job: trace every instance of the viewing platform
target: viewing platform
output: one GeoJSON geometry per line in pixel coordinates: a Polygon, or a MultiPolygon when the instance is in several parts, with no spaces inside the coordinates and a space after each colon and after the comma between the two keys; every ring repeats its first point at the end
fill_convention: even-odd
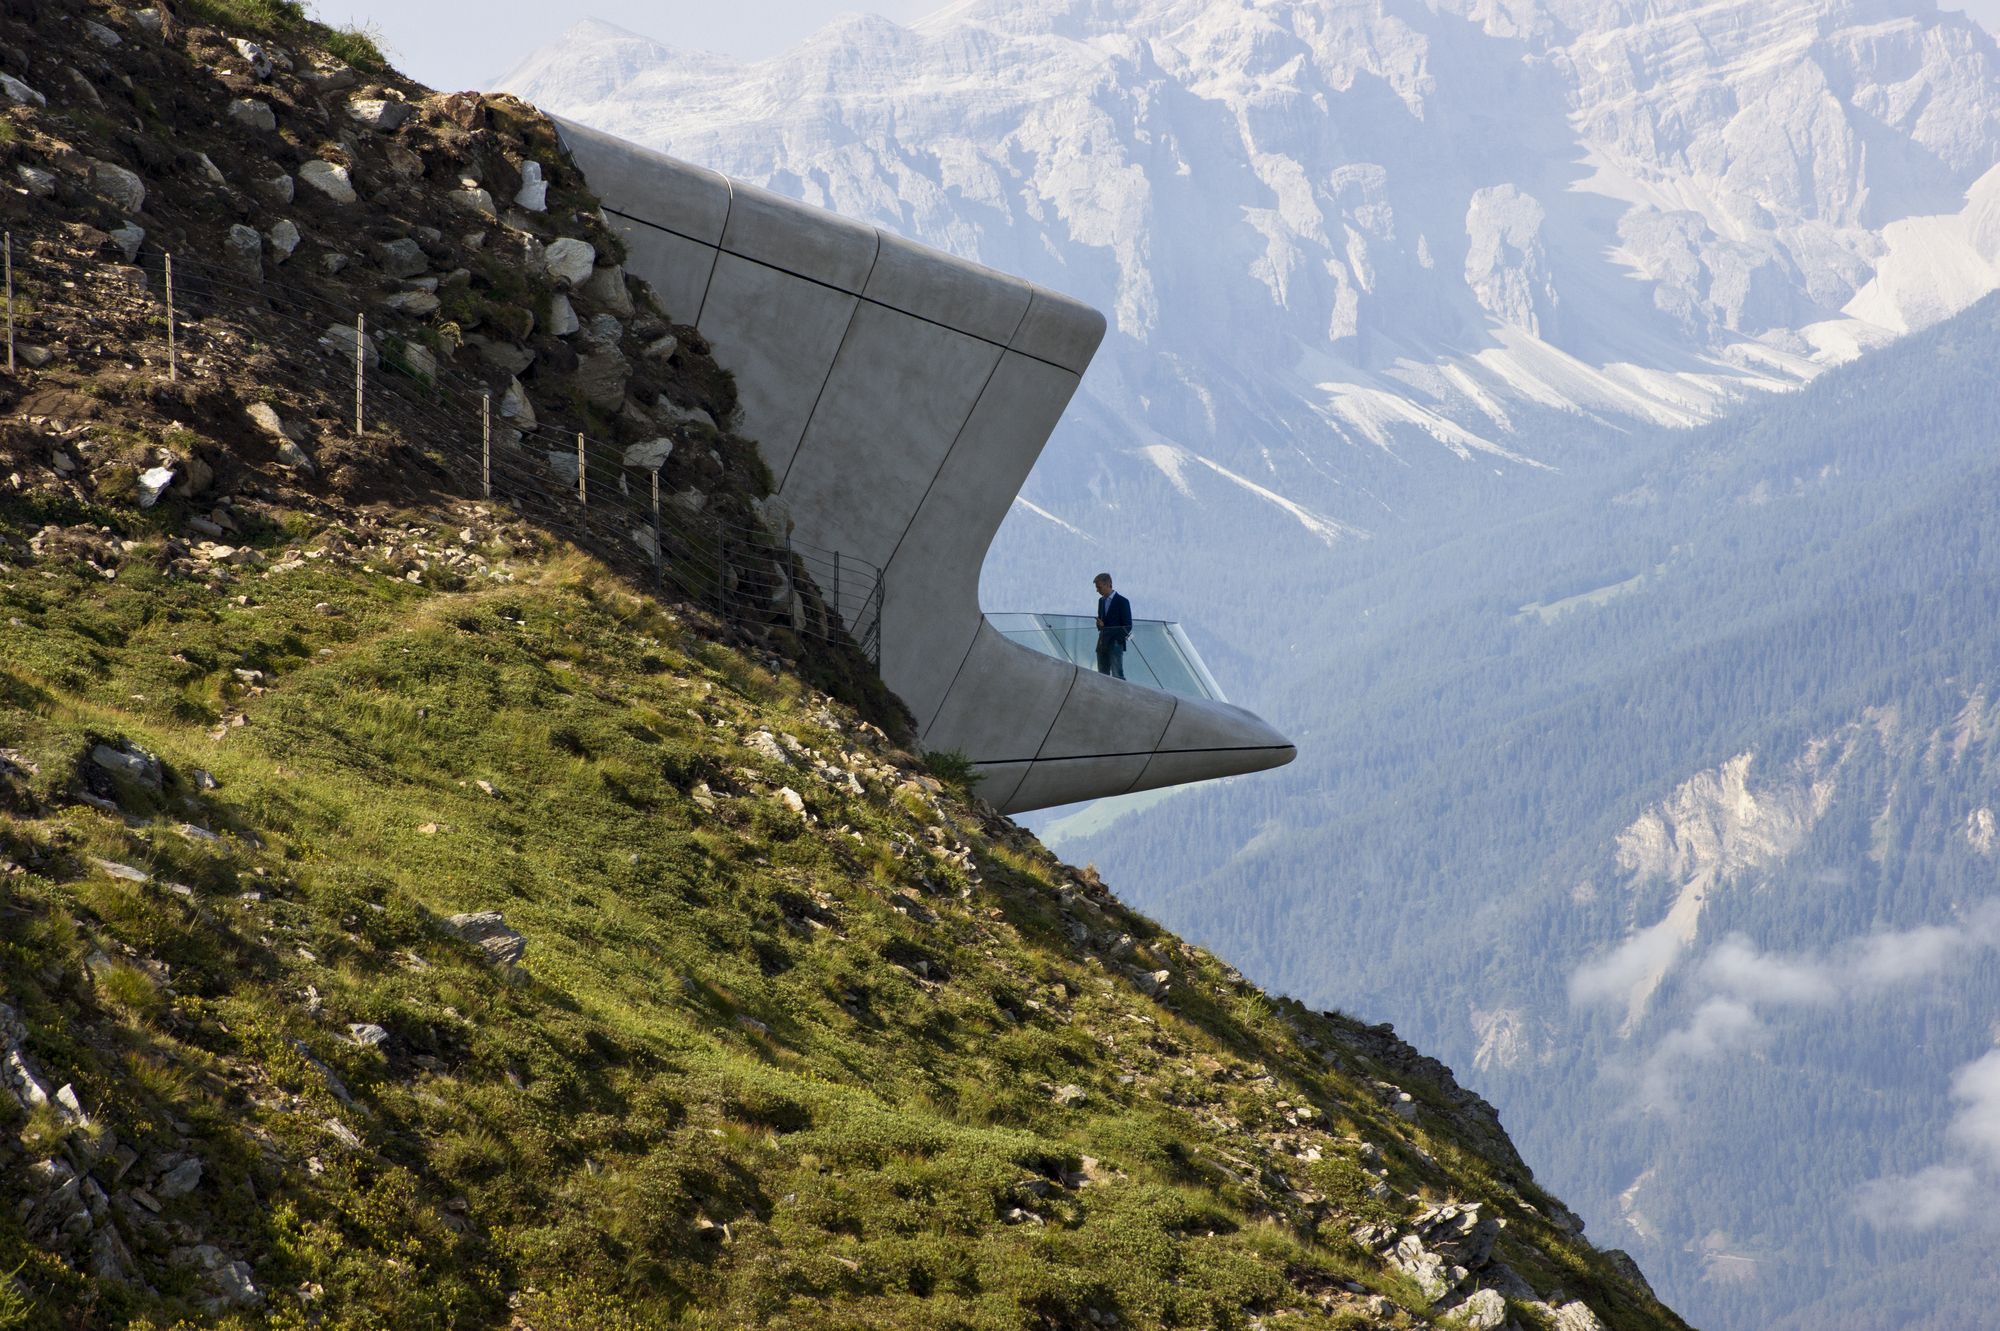
{"type": "MultiPolygon", "coordinates": [[[[1141,684],[1184,697],[1226,702],[1225,696],[1178,622],[1134,619],[1123,660],[1125,682],[1141,684]]],[[[1007,639],[1048,655],[1095,671],[1098,630],[1091,616],[1045,613],[998,612],[987,614],[988,621],[1007,639]]]]}

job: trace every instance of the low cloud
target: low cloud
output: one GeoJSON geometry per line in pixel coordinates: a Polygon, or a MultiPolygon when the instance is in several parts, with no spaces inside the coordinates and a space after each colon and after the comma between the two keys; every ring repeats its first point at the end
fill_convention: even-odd
{"type": "Polygon", "coordinates": [[[1572,974],[1568,987],[1571,1001],[1585,1005],[1624,1000],[1641,981],[1670,965],[1683,944],[1669,921],[1663,921],[1635,934],[1603,957],[1586,963],[1572,974]]]}
{"type": "Polygon", "coordinates": [[[1883,1177],[1863,1185],[1856,1191],[1855,1206],[1861,1216],[1876,1227],[1886,1229],[1927,1230],[1963,1220],[1986,1188],[1975,1170],[1961,1165],[1933,1165],[1913,1175],[1883,1177]]]}
{"type": "MultiPolygon", "coordinates": [[[[1638,1062],[1639,1109],[1658,1110],[1670,1106],[1686,1069],[1757,1048],[1768,1034],[1767,1014],[1797,1009],[1829,1009],[1948,976],[2000,947],[2000,899],[1982,903],[1957,922],[1858,936],[1817,952],[1764,951],[1741,933],[1725,937],[1684,968],[1683,994],[1691,1014],[1652,1044],[1638,1062]]],[[[1578,1006],[1626,1002],[1636,985],[1674,965],[1686,945],[1665,921],[1636,933],[1609,952],[1580,966],[1569,979],[1569,996],[1578,1006]]],[[[1961,1106],[1953,1119],[1952,1140],[1969,1157],[2000,1174],[2000,1052],[1961,1069],[1951,1092],[1961,1106]]],[[[1914,1175],[1878,1182],[1883,1188],[1907,1190],[1911,1204],[1900,1209],[1890,1206],[1887,1193],[1870,1192],[1863,1213],[1897,1225],[1940,1224],[1957,1212],[1959,1175],[1970,1166],[1955,1160],[1914,1175]]]]}

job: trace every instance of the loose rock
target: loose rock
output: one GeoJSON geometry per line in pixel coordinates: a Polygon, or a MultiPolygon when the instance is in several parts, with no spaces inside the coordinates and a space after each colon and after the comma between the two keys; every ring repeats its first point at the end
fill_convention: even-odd
{"type": "Polygon", "coordinates": [[[314,159],[301,166],[297,178],[337,204],[352,204],[358,197],[352,185],[350,174],[346,168],[320,159],[314,159]]]}

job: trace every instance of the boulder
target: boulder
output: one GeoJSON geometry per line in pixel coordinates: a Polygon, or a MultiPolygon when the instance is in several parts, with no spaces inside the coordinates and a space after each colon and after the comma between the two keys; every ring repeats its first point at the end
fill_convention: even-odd
{"type": "Polygon", "coordinates": [[[1508,1312],[1505,1300],[1501,1294],[1492,1289],[1481,1289],[1474,1292],[1448,1315],[1455,1320],[1453,1324],[1465,1331],[1499,1331],[1507,1322],[1508,1312]]]}
{"type": "Polygon", "coordinates": [[[162,465],[148,469],[138,476],[139,493],[138,502],[141,509],[153,507],[173,483],[177,472],[170,466],[162,465]]]}
{"type": "Polygon", "coordinates": [[[671,438],[660,437],[629,445],[623,453],[623,466],[651,471],[661,468],[671,456],[674,449],[674,442],[671,438]]]}
{"type": "Polygon", "coordinates": [[[239,98],[231,101],[227,109],[227,115],[234,122],[254,131],[270,133],[277,129],[276,117],[269,104],[259,99],[239,98]]]}
{"type": "Polygon", "coordinates": [[[619,264],[596,269],[580,289],[580,293],[600,308],[622,319],[630,319],[634,313],[634,305],[626,283],[624,269],[619,264]]]}
{"type": "Polygon", "coordinates": [[[358,197],[352,185],[350,174],[346,168],[322,159],[307,161],[299,170],[297,178],[337,204],[352,204],[358,197]]]}
{"type": "MultiPolygon", "coordinates": [[[[344,359],[351,365],[356,349],[358,334],[354,326],[347,324],[330,324],[319,340],[319,345],[328,352],[344,359]]],[[[361,348],[364,368],[371,371],[379,365],[379,356],[372,334],[361,348]]]]}
{"type": "Polygon", "coordinates": [[[581,323],[569,298],[561,293],[556,293],[551,299],[547,332],[558,337],[566,337],[577,332],[581,328],[581,323]]]}
{"type": "Polygon", "coordinates": [[[1554,1313],[1554,1331],[1605,1331],[1604,1324],[1592,1309],[1582,1301],[1574,1301],[1564,1305],[1554,1313]]]}
{"type": "Polygon", "coordinates": [[[498,404],[498,413],[502,419],[512,422],[519,428],[526,430],[535,428],[538,422],[533,406],[518,378],[512,376],[498,404]]]}
{"type": "Polygon", "coordinates": [[[501,911],[489,911],[455,914],[447,922],[448,928],[460,938],[480,948],[488,961],[494,964],[511,966],[519,962],[527,947],[526,937],[506,926],[501,911]]]}
{"type": "Polygon", "coordinates": [[[644,349],[644,355],[653,359],[667,359],[679,350],[679,342],[676,336],[669,334],[660,337],[648,344],[644,349]]]}
{"type": "Polygon", "coordinates": [[[595,269],[596,251],[587,241],[570,237],[563,237],[548,243],[543,258],[545,269],[552,278],[573,286],[589,279],[595,269]]]}
{"type": "Polygon", "coordinates": [[[452,192],[448,197],[453,205],[465,211],[491,219],[497,219],[498,215],[496,204],[490,192],[478,185],[469,185],[452,192]]]}
{"type": "Polygon", "coordinates": [[[438,361],[428,347],[415,343],[408,343],[401,350],[402,368],[413,377],[426,380],[435,379],[438,371],[438,361]]]}
{"type": "Polygon", "coordinates": [[[90,186],[126,214],[137,214],[143,210],[147,192],[144,182],[137,174],[124,167],[97,159],[90,159],[90,186]]]}
{"type": "Polygon", "coordinates": [[[581,356],[577,371],[577,385],[591,405],[605,411],[615,411],[624,401],[631,368],[625,356],[615,349],[609,348],[581,356]]]}
{"type": "Polygon", "coordinates": [[[53,197],[56,192],[57,182],[53,174],[44,170],[24,164],[16,166],[16,174],[22,185],[31,196],[45,199],[53,197]]]}
{"type": "Polygon", "coordinates": [[[280,219],[265,235],[272,249],[275,262],[282,263],[295,252],[302,239],[299,229],[290,219],[280,219]]]}
{"type": "Polygon", "coordinates": [[[258,430],[274,442],[288,442],[291,438],[278,412],[269,403],[255,402],[245,407],[245,415],[258,430]]]}
{"type": "Polygon", "coordinates": [[[540,163],[529,159],[521,168],[522,185],[514,198],[515,205],[531,213],[540,213],[546,210],[547,183],[540,163]]]}
{"type": "Polygon", "coordinates": [[[299,76],[313,89],[320,92],[342,91],[353,87],[359,80],[353,68],[335,58],[317,59],[299,76]]]}
{"type": "Polygon", "coordinates": [[[261,278],[262,272],[263,237],[255,228],[241,224],[233,224],[224,239],[224,256],[229,265],[241,272],[261,278]]]}
{"type": "Polygon", "coordinates": [[[249,67],[254,78],[260,81],[268,80],[273,72],[273,64],[261,44],[242,38],[231,38],[231,44],[249,67]]]}
{"type": "Polygon", "coordinates": [[[128,263],[136,261],[146,235],[145,230],[129,221],[109,233],[128,263]]]}
{"type": "Polygon", "coordinates": [[[274,177],[252,180],[252,188],[260,195],[271,202],[281,205],[288,205],[293,202],[296,192],[294,180],[290,174],[280,171],[274,177]]]}
{"type": "Polygon", "coordinates": [[[367,1048],[375,1048],[387,1042],[389,1034],[385,1028],[376,1023],[350,1023],[348,1027],[349,1037],[352,1042],[367,1048]]]}
{"type": "Polygon", "coordinates": [[[381,133],[392,133],[408,120],[412,109],[399,98],[382,96],[378,97],[355,97],[348,100],[346,107],[349,118],[366,128],[381,133]]]}
{"type": "Polygon", "coordinates": [[[10,75],[0,73],[0,91],[12,102],[22,105],[46,106],[46,97],[41,93],[20,80],[10,75]]]}
{"type": "Polygon", "coordinates": [[[381,303],[383,307],[393,312],[416,318],[424,318],[436,313],[440,307],[440,300],[435,294],[420,290],[396,293],[384,298],[381,303]]]}
{"type": "Polygon", "coordinates": [[[155,794],[163,792],[164,770],[156,756],[128,741],[122,741],[115,745],[99,744],[93,747],[90,757],[92,764],[117,780],[128,782],[155,794]]]}
{"type": "Polygon", "coordinates": [[[166,1172],[151,1190],[153,1195],[163,1201],[176,1199],[189,1194],[199,1185],[204,1172],[202,1162],[197,1158],[191,1156],[166,1172]]]}
{"type": "Polygon", "coordinates": [[[419,243],[414,239],[404,237],[375,246],[378,263],[385,274],[395,279],[408,279],[424,274],[429,270],[430,261],[419,243]]]}

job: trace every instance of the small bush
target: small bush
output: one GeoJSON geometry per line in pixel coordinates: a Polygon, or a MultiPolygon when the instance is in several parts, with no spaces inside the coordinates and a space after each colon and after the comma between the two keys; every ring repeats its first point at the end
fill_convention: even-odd
{"type": "Polygon", "coordinates": [[[931,774],[948,784],[970,789],[982,776],[974,770],[972,760],[961,750],[928,750],[924,755],[925,764],[931,774]]]}

